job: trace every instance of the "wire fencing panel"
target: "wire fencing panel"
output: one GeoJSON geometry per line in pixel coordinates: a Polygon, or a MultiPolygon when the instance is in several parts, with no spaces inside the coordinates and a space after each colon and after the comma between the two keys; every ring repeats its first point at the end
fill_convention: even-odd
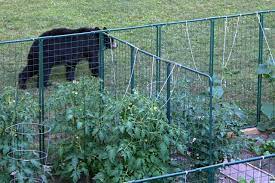
{"type": "Polygon", "coordinates": [[[129,83],[129,79],[131,74],[131,50],[129,46],[121,43],[117,42],[118,48],[117,46],[116,50],[112,50],[109,52],[105,52],[104,66],[105,66],[104,72],[105,78],[104,82],[105,84],[104,88],[116,96],[122,96],[125,94],[125,90],[127,87],[129,83]]]}
{"type": "MultiPolygon", "coordinates": [[[[212,67],[214,76],[220,80],[224,92],[223,97],[226,101],[235,103],[244,111],[247,117],[247,126],[254,126],[260,123],[270,122],[274,119],[267,118],[266,115],[261,115],[261,110],[263,106],[272,110],[274,115],[274,82],[270,82],[270,79],[263,78],[257,74],[258,64],[262,64],[267,63],[274,58],[274,20],[275,12],[269,12],[255,13],[244,15],[237,15],[185,21],[154,25],[148,28],[137,28],[132,31],[132,37],[140,37],[140,40],[124,36],[125,40],[141,48],[162,58],[175,61],[189,67],[199,71],[211,74],[212,67]],[[152,40],[150,45],[148,40],[144,40],[145,36],[138,33],[137,29],[151,29],[151,33],[145,37],[152,40]],[[213,22],[213,42],[211,42],[211,22],[213,22]],[[211,53],[211,46],[213,46],[213,53],[211,53]],[[209,62],[212,56],[213,63],[209,62]]],[[[120,37],[118,32],[116,36],[120,37]]]]}
{"type": "Polygon", "coordinates": [[[274,100],[272,92],[272,82],[268,82],[260,77],[257,73],[258,64],[265,63],[269,60],[272,50],[269,50],[267,44],[273,42],[271,37],[266,37],[262,35],[269,30],[273,30],[275,25],[274,22],[269,21],[269,28],[265,28],[264,18],[263,19],[263,23],[260,17],[274,17],[274,13],[268,14],[257,14],[249,16],[240,16],[233,18],[224,18],[215,21],[216,25],[216,43],[215,48],[216,55],[214,65],[214,71],[217,76],[222,79],[222,82],[224,90],[224,97],[229,101],[233,101],[244,110],[247,116],[247,122],[249,126],[258,124],[258,122],[263,123],[266,121],[272,122],[264,116],[266,115],[262,115],[260,120],[261,107],[263,98],[268,101],[274,104],[274,100]],[[265,87],[269,89],[263,94],[265,87]]]}
{"type": "Polygon", "coordinates": [[[128,40],[126,41],[132,44],[133,44],[140,49],[145,50],[151,53],[155,54],[156,50],[157,38],[157,28],[154,26],[141,26],[137,28],[131,28],[131,27],[119,30],[113,31],[111,29],[110,33],[115,37],[117,37],[123,40],[128,40]]]}
{"type": "MultiPolygon", "coordinates": [[[[0,62],[1,66],[0,71],[1,76],[0,85],[0,89],[1,93],[0,98],[0,124],[1,136],[0,134],[1,146],[0,152],[1,160],[1,164],[0,168],[4,175],[6,171],[5,166],[8,165],[14,169],[13,173],[15,175],[19,174],[28,178],[27,174],[28,168],[34,168],[30,162],[40,163],[46,161],[48,153],[48,143],[42,149],[42,135],[45,139],[45,141],[49,142],[49,130],[43,131],[45,126],[43,124],[39,124],[40,120],[39,92],[36,88],[27,91],[18,89],[19,86],[18,77],[26,62],[30,45],[33,40],[18,40],[16,41],[8,41],[0,44],[0,62]],[[25,164],[26,165],[25,169],[21,166],[25,164]]],[[[41,171],[40,167],[36,167],[33,172],[35,174],[39,174],[41,171]]],[[[37,83],[32,80],[28,83],[31,85],[37,83]]]]}
{"type": "Polygon", "coordinates": [[[209,59],[210,37],[210,24],[208,20],[203,22],[189,22],[164,26],[161,27],[161,56],[170,60],[173,60],[184,65],[206,73],[209,71],[209,59]]]}
{"type": "Polygon", "coordinates": [[[240,16],[235,18],[228,18],[220,19],[215,21],[215,50],[214,73],[222,80],[222,84],[224,91],[224,98],[228,101],[236,103],[247,114],[248,125],[255,125],[257,121],[257,81],[258,76],[256,72],[258,65],[258,31],[258,22],[256,16],[240,16]]]}
{"type": "Polygon", "coordinates": [[[154,182],[160,181],[163,182],[174,182],[195,183],[204,183],[209,182],[207,178],[210,170],[215,172],[214,177],[214,182],[221,183],[249,182],[262,183],[268,183],[274,181],[274,160],[275,154],[267,155],[267,156],[251,158],[227,163],[222,163],[200,168],[187,170],[155,177],[145,178],[140,180],[136,180],[130,181],[131,183],[154,182]]]}
{"type": "MultiPolygon", "coordinates": [[[[262,45],[263,49],[262,60],[264,64],[273,58],[274,52],[274,33],[274,13],[263,13],[263,23],[259,24],[259,15],[255,14],[247,16],[242,16],[226,17],[214,19],[214,59],[213,66],[214,74],[221,79],[224,92],[224,98],[229,101],[235,102],[242,109],[246,112],[249,125],[255,125],[257,120],[257,109],[260,114],[261,103],[274,106],[274,82],[264,78],[259,81],[256,72],[258,66],[259,58],[260,41],[259,35],[262,30],[262,45]]],[[[136,48],[148,51],[148,52],[169,60],[173,60],[184,65],[203,72],[208,73],[211,66],[209,62],[210,52],[210,23],[209,19],[197,21],[189,21],[170,24],[165,24],[126,29],[111,32],[112,35],[133,44],[136,48]]],[[[51,69],[44,69],[47,73],[44,75],[49,75],[49,83],[54,85],[61,81],[77,79],[80,75],[90,73],[89,62],[79,62],[82,60],[99,60],[98,56],[99,52],[91,53],[85,56],[85,46],[86,42],[94,42],[94,47],[99,47],[99,43],[95,43],[94,38],[86,39],[82,35],[57,38],[49,38],[44,40],[44,49],[48,49],[43,56],[46,60],[50,58],[55,66],[51,69]],[[65,65],[57,63],[64,59],[74,60],[65,65]],[[68,48],[72,50],[64,50],[62,46],[68,48]],[[50,51],[50,47],[56,51],[54,52],[50,51]],[[57,55],[52,58],[51,54],[57,55]],[[63,43],[59,42],[63,38],[63,43]],[[66,52],[71,53],[66,55],[66,52]]],[[[140,67],[134,70],[133,74],[139,78],[144,77],[145,84],[152,88],[155,83],[155,90],[160,90],[160,86],[162,81],[161,77],[165,77],[165,65],[161,68],[160,74],[153,84],[150,85],[150,77],[156,77],[157,71],[149,77],[151,70],[155,71],[160,69],[157,65],[140,64],[145,56],[135,55],[134,50],[125,45],[121,44],[116,50],[111,50],[104,52],[105,58],[105,64],[104,68],[105,82],[113,82],[113,91],[118,93],[129,84],[127,77],[131,75],[131,60],[137,60],[135,67],[140,67]]],[[[18,86],[18,75],[23,69],[29,55],[38,57],[38,43],[34,44],[31,48],[32,40],[5,45],[1,44],[1,57],[2,66],[1,73],[2,77],[1,82],[1,86],[11,85],[18,86]]],[[[29,88],[34,88],[38,85],[37,62],[32,65],[34,72],[26,71],[32,67],[26,69],[25,76],[29,80],[25,82],[29,88]]],[[[94,72],[99,72],[99,63],[93,63],[94,72]]],[[[261,120],[266,121],[273,120],[261,115],[261,120]]],[[[136,82],[135,86],[138,87],[144,82],[136,82]]],[[[44,64],[46,68],[53,63],[44,64]]]]}
{"type": "MultiPolygon", "coordinates": [[[[114,94],[118,97],[122,97],[135,91],[139,92],[143,95],[153,99],[157,99],[163,109],[166,113],[169,122],[176,124],[180,127],[186,129],[190,133],[188,142],[191,147],[193,142],[195,144],[190,152],[197,152],[202,153],[197,149],[199,141],[195,141],[195,139],[200,139],[202,134],[197,132],[197,129],[202,129],[205,140],[204,144],[206,152],[199,154],[201,158],[209,159],[209,164],[211,154],[208,148],[213,146],[212,140],[213,136],[212,131],[215,125],[212,124],[211,115],[212,117],[211,106],[212,94],[210,90],[212,86],[212,81],[209,75],[205,74],[181,65],[158,57],[152,54],[138,48],[125,41],[115,38],[114,38],[117,42],[118,46],[117,50],[109,56],[105,56],[105,64],[106,68],[104,86],[107,91],[114,94]],[[124,68],[118,71],[117,68],[124,68]]],[[[196,158],[196,153],[192,154],[189,162],[190,166],[199,166],[193,163],[191,158],[196,158]]],[[[176,152],[172,152],[175,159],[183,157],[178,157],[176,152]]]]}
{"type": "Polygon", "coordinates": [[[27,56],[29,47],[32,42],[32,40],[26,40],[28,41],[9,42],[0,44],[0,55],[1,61],[0,59],[1,65],[1,71],[0,69],[1,77],[1,87],[5,87],[10,86],[16,87],[17,85],[17,79],[18,75],[25,63],[27,56]]]}
{"type": "MultiPolygon", "coordinates": [[[[28,51],[30,45],[32,40],[27,40],[25,41],[9,42],[0,44],[0,62],[1,66],[0,70],[1,78],[0,83],[1,99],[1,111],[2,121],[1,125],[6,128],[17,123],[25,122],[34,123],[39,123],[39,115],[38,111],[39,101],[39,94],[38,90],[34,90],[28,91],[17,90],[18,84],[18,76],[21,70],[25,64],[28,51]],[[26,112],[25,108],[26,101],[31,108],[28,108],[27,112],[30,116],[26,116],[26,112]],[[29,121],[30,119],[35,121],[29,121]]],[[[29,82],[33,84],[33,81],[29,82]]]]}
{"type": "MultiPolygon", "coordinates": [[[[7,87],[11,87],[7,101],[1,102],[5,105],[15,103],[8,108],[13,118],[10,125],[20,122],[28,122],[31,118],[33,123],[44,123],[52,125],[52,121],[56,122],[64,120],[64,116],[72,121],[75,113],[81,105],[80,111],[87,112],[91,109],[96,109],[96,114],[100,115],[102,101],[94,100],[97,96],[88,96],[85,90],[105,90],[116,97],[121,98],[136,91],[151,98],[157,98],[165,111],[169,122],[178,124],[190,132],[189,146],[193,146],[190,152],[196,152],[197,146],[204,147],[205,151],[198,154],[190,154],[191,159],[198,156],[207,161],[195,166],[214,163],[212,157],[219,144],[213,144],[213,139],[219,131],[212,121],[212,104],[213,84],[210,76],[214,75],[215,81],[220,80],[225,101],[236,104],[246,112],[248,125],[255,125],[258,120],[273,122],[274,117],[268,118],[260,114],[263,106],[269,105],[274,115],[274,82],[256,73],[259,64],[274,62],[274,13],[266,13],[246,16],[239,16],[208,19],[197,21],[190,21],[117,30],[108,30],[109,35],[102,32],[79,33],[70,35],[48,35],[35,39],[6,42],[1,42],[0,49],[1,78],[0,83],[1,91],[5,91],[7,87]],[[26,97],[29,101],[29,107],[34,106],[33,110],[29,110],[30,118],[24,118],[25,114],[20,114],[20,110],[24,108],[26,97]],[[74,81],[74,85],[62,91],[62,86],[66,85],[67,81],[74,81]],[[81,81],[81,77],[91,76],[96,76],[88,82],[81,81]],[[196,141],[200,136],[205,136],[205,141],[196,141]],[[56,93],[59,88],[61,93],[56,93]],[[114,42],[117,44],[115,49],[114,42]]],[[[70,129],[66,131],[59,131],[53,138],[57,140],[64,139],[70,141],[75,129],[70,129]]],[[[42,136],[40,142],[40,150],[44,151],[42,136]]],[[[189,166],[193,166],[191,160],[189,166]]]]}
{"type": "MultiPolygon", "coordinates": [[[[43,126],[37,130],[37,141],[30,143],[28,147],[38,147],[37,150],[42,156],[44,152],[48,158],[48,145],[45,138],[44,123],[52,127],[54,122],[64,122],[64,117],[69,115],[69,112],[78,107],[83,101],[90,105],[83,105],[88,108],[97,105],[92,95],[90,98],[84,97],[84,100],[75,101],[79,85],[75,85],[75,88],[71,87],[69,91],[59,87],[65,86],[66,81],[72,81],[84,75],[88,75],[99,76],[102,72],[99,66],[99,58],[103,45],[100,46],[99,41],[103,42],[105,49],[112,48],[111,42],[107,35],[103,36],[100,41],[99,34],[88,33],[90,34],[81,34],[66,36],[61,36],[23,40],[1,42],[0,46],[1,74],[1,107],[1,140],[4,148],[13,148],[8,140],[10,136],[5,134],[5,128],[14,125],[23,123],[38,124],[43,126]],[[65,92],[60,94],[56,91],[65,92]]],[[[57,131],[52,137],[56,142],[62,139],[70,140],[73,130],[69,131],[57,131]]],[[[47,158],[40,158],[42,164],[47,164],[47,158]]],[[[1,148],[1,157],[3,154],[7,150],[1,148]]],[[[24,130],[22,125],[18,125],[19,130],[24,130]]],[[[99,90],[94,84],[92,89],[99,90]]],[[[19,149],[20,153],[25,153],[19,149]]],[[[83,86],[88,83],[81,84],[83,86]]],[[[17,146],[14,150],[18,150],[17,146]]],[[[49,36],[55,36],[54,34],[49,36]]]]}
{"type": "Polygon", "coordinates": [[[275,22],[274,24],[275,17],[275,13],[271,13],[269,14],[264,14],[263,22],[263,26],[261,27],[260,28],[262,32],[263,36],[263,64],[268,64],[271,68],[273,64],[273,71],[272,76],[267,78],[263,77],[262,81],[261,102],[261,108],[269,108],[271,116],[272,116],[273,113],[273,118],[271,117],[271,119],[266,117],[265,115],[261,115],[260,121],[262,125],[263,124],[264,124],[271,120],[272,121],[273,120],[273,129],[275,124],[274,122],[275,108],[275,93],[274,76],[275,54],[275,22]]]}

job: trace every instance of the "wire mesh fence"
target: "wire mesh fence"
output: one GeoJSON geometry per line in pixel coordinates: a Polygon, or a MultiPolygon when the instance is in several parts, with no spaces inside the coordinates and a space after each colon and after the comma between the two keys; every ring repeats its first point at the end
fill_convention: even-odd
{"type": "MultiPolygon", "coordinates": [[[[17,81],[13,82],[12,86],[18,89],[14,90],[24,93],[26,91],[33,95],[37,110],[37,114],[36,118],[40,124],[45,124],[52,126],[51,121],[62,124],[63,115],[73,119],[73,117],[78,108],[86,113],[93,109],[97,109],[100,115],[100,101],[95,101],[96,96],[87,96],[84,90],[80,92],[76,87],[85,86],[86,90],[89,82],[78,85],[74,85],[68,90],[60,90],[65,94],[59,95],[56,90],[61,82],[72,81],[77,82],[81,75],[92,75],[98,77],[93,81],[100,84],[98,87],[91,86],[90,90],[105,90],[118,98],[122,98],[127,95],[136,91],[151,98],[158,98],[161,104],[161,108],[166,111],[166,115],[169,122],[173,122],[173,118],[186,109],[189,102],[186,97],[187,93],[193,92],[194,99],[196,95],[204,95],[207,115],[205,123],[210,124],[211,111],[210,102],[212,98],[212,80],[209,75],[170,61],[162,59],[131,44],[115,37],[110,37],[104,33],[91,33],[60,36],[52,35],[45,37],[35,39],[32,44],[24,47],[22,43],[9,43],[13,46],[15,45],[26,51],[30,45],[28,54],[24,55],[27,57],[27,65],[22,64],[19,69],[14,69],[12,74],[17,81]],[[176,107],[171,106],[178,101],[175,94],[180,95],[186,99],[185,104],[178,112],[176,107]],[[82,58],[89,62],[81,63],[82,58]],[[117,48],[110,46],[115,43],[117,48]],[[83,98],[76,98],[79,94],[83,98]]],[[[74,135],[75,129],[71,129],[63,130],[61,126],[58,131],[54,131],[52,138],[57,141],[64,140],[70,142],[74,135]]],[[[45,152],[45,139],[39,142],[41,152],[45,152]]],[[[181,116],[178,116],[178,123],[184,123],[179,120],[181,116]]],[[[195,107],[197,103],[193,102],[191,106],[195,107]]],[[[18,97],[17,93],[13,94],[18,97]]],[[[3,86],[3,90],[7,89],[3,86]]]]}
{"type": "MultiPolygon", "coordinates": [[[[274,65],[274,38],[273,33],[274,25],[274,11],[242,15],[195,20],[111,30],[87,29],[54,29],[44,33],[38,38],[22,40],[0,42],[1,83],[0,88],[5,92],[9,86],[14,94],[9,100],[14,101],[16,105],[11,107],[15,117],[3,126],[10,126],[19,121],[28,122],[16,113],[23,99],[30,98],[32,109],[29,114],[35,113],[34,117],[38,124],[54,125],[49,123],[64,120],[61,115],[74,119],[74,114],[77,107],[82,106],[81,111],[87,112],[91,109],[95,109],[99,116],[102,110],[102,101],[93,100],[96,96],[86,96],[85,90],[81,91],[82,98],[76,97],[81,92],[75,88],[89,85],[89,90],[96,90],[105,91],[116,97],[121,98],[136,91],[152,99],[157,99],[166,113],[168,121],[186,129],[190,135],[187,143],[190,148],[188,152],[189,168],[199,167],[224,161],[224,155],[230,154],[231,149],[221,153],[219,147],[228,145],[228,140],[217,141],[224,138],[232,129],[227,126],[244,126],[230,114],[220,117],[227,112],[225,108],[242,117],[241,110],[245,111],[245,120],[248,125],[256,125],[256,122],[271,123],[274,119],[274,83],[270,79],[257,74],[258,65],[269,61],[274,65]],[[78,83],[82,76],[93,75],[92,81],[97,85],[84,81],[79,85],[74,85],[68,90],[61,90],[64,94],[57,93],[59,98],[52,98],[60,84],[74,82],[78,83]],[[263,116],[261,111],[264,105],[272,106],[268,108],[273,116],[263,116]],[[217,102],[213,103],[213,98],[222,98],[227,104],[217,102]],[[231,119],[230,123],[215,123],[225,118],[231,119]],[[54,105],[58,101],[58,106],[54,105]]],[[[61,139],[70,141],[75,129],[57,131],[53,137],[57,142],[61,139]]],[[[40,152],[45,152],[44,138],[40,142],[40,152]]],[[[201,173],[202,181],[210,179],[207,173],[201,173]]],[[[182,159],[175,152],[175,158],[182,159]]],[[[236,145],[230,148],[239,148],[236,145]]]]}
{"type": "Polygon", "coordinates": [[[261,114],[261,103],[271,106],[274,114],[274,93],[273,95],[274,85],[270,80],[257,75],[258,64],[268,64],[270,60],[274,60],[274,33],[274,11],[268,11],[266,12],[259,12],[248,14],[208,18],[163,24],[158,24],[140,28],[138,27],[130,29],[132,33],[130,38],[124,35],[124,31],[116,31],[112,33],[117,37],[121,37],[133,44],[149,52],[166,59],[175,61],[184,65],[206,73],[213,74],[222,80],[222,85],[224,92],[224,98],[228,101],[234,102],[242,108],[248,117],[247,126],[255,126],[259,123],[262,124],[269,123],[273,120],[261,114]],[[144,35],[150,35],[152,43],[144,40],[144,35]],[[140,37],[138,41],[132,38],[133,37],[140,37]],[[140,34],[141,29],[144,33],[140,34]]]}
{"type": "MultiPolygon", "coordinates": [[[[165,59],[172,60],[199,71],[217,76],[221,80],[225,99],[235,103],[241,107],[246,113],[248,117],[247,124],[253,126],[261,119],[263,123],[274,119],[268,119],[265,115],[261,115],[261,103],[274,106],[273,83],[269,80],[257,75],[256,72],[259,62],[266,63],[273,60],[274,51],[273,46],[274,13],[271,11],[243,15],[229,16],[178,22],[107,31],[115,37],[133,44],[138,49],[145,50],[150,53],[165,59]],[[214,22],[212,29],[211,26],[211,21],[214,22]],[[209,62],[211,56],[213,63],[209,62]],[[211,29],[214,31],[211,37],[211,29]],[[214,50],[209,49],[212,45],[214,50]]],[[[45,62],[43,65],[44,85],[66,80],[73,80],[83,73],[91,72],[94,76],[99,75],[99,52],[100,48],[99,37],[92,34],[90,36],[83,34],[73,36],[57,37],[61,34],[87,32],[93,30],[65,30],[59,29],[48,31],[40,36],[50,36],[49,38],[41,39],[31,39],[8,44],[1,43],[1,60],[2,64],[1,75],[3,76],[1,80],[1,86],[13,85],[22,88],[38,86],[39,44],[39,40],[41,40],[44,51],[43,55],[45,62]],[[79,62],[84,59],[88,60],[88,64],[84,62],[79,62]],[[27,57],[29,64],[25,65],[27,57]],[[91,51],[86,47],[91,46],[91,51]],[[71,60],[67,62],[64,60],[71,60]]],[[[131,57],[135,56],[134,51],[126,45],[120,45],[120,47],[114,51],[107,52],[106,59],[111,60],[116,67],[104,66],[105,70],[103,76],[112,78],[104,79],[104,81],[108,82],[116,79],[115,73],[109,76],[111,72],[116,73],[130,72],[130,63],[131,57]],[[128,61],[117,63],[119,59],[128,61]],[[116,59],[108,59],[114,57],[116,59]]],[[[146,75],[149,70],[148,64],[146,64],[146,70],[143,63],[142,67],[135,69],[136,75],[146,75]]],[[[150,69],[157,70],[156,66],[150,66],[150,69]]],[[[125,88],[120,84],[116,84],[116,87],[125,88]]],[[[108,41],[106,36],[103,42],[108,41]]],[[[125,84],[129,81],[124,80],[125,84]]]]}
{"type": "Polygon", "coordinates": [[[200,182],[204,183],[205,182],[209,182],[209,175],[211,175],[211,172],[214,172],[213,177],[212,176],[214,182],[223,183],[234,183],[241,182],[248,183],[246,182],[263,183],[270,183],[275,180],[274,173],[275,169],[274,168],[274,160],[275,154],[260,157],[256,157],[242,160],[234,161],[225,163],[217,164],[201,168],[193,169],[159,176],[130,181],[131,183],[152,182],[182,182],[187,183],[200,182]]]}
{"type": "Polygon", "coordinates": [[[164,107],[169,114],[171,120],[173,120],[171,115],[173,110],[179,109],[179,106],[175,103],[181,101],[183,106],[187,106],[191,99],[187,95],[191,93],[196,99],[196,96],[204,95],[206,99],[204,101],[209,108],[210,96],[209,89],[211,85],[212,81],[209,75],[170,61],[159,57],[146,51],[142,50],[126,41],[113,37],[117,42],[118,47],[115,52],[119,53],[122,49],[125,54],[121,57],[122,53],[117,55],[112,53],[112,50],[105,58],[105,65],[106,69],[103,69],[109,74],[105,74],[105,88],[112,93],[114,92],[119,95],[123,95],[130,93],[134,90],[141,92],[142,94],[151,98],[155,97],[162,101],[164,107]],[[122,88],[122,90],[114,89],[113,88],[118,86],[122,88]],[[124,72],[117,71],[118,68],[124,72]]]}

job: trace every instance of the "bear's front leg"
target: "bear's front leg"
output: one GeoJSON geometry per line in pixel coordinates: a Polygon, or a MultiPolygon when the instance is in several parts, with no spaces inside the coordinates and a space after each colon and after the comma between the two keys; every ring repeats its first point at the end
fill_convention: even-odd
{"type": "Polygon", "coordinates": [[[67,81],[71,81],[75,80],[75,73],[76,67],[76,63],[69,63],[71,64],[66,64],[66,77],[67,81]]]}
{"type": "Polygon", "coordinates": [[[38,69],[37,65],[32,65],[28,64],[19,75],[18,78],[18,84],[20,89],[27,89],[27,82],[29,79],[30,78],[35,75],[38,74],[38,69]]]}
{"type": "Polygon", "coordinates": [[[99,75],[99,58],[98,56],[94,56],[91,58],[89,58],[89,68],[91,72],[92,76],[98,77],[99,75]]]}

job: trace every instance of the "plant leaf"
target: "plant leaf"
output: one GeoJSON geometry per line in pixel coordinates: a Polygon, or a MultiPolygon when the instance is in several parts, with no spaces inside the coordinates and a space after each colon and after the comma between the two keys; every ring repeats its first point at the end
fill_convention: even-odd
{"type": "Polygon", "coordinates": [[[112,148],[110,150],[109,148],[108,155],[109,159],[113,164],[115,161],[116,153],[116,149],[112,148]]]}
{"type": "Polygon", "coordinates": [[[213,95],[214,97],[219,99],[220,98],[223,96],[224,92],[223,88],[220,86],[217,86],[213,87],[213,95]]]}
{"type": "Polygon", "coordinates": [[[83,123],[78,121],[77,124],[77,129],[81,129],[83,125],[83,123]]]}
{"type": "Polygon", "coordinates": [[[66,120],[69,121],[73,118],[73,111],[71,109],[67,109],[66,114],[66,120]]]}
{"type": "Polygon", "coordinates": [[[265,103],[267,104],[262,104],[261,111],[271,120],[273,118],[274,118],[275,105],[273,104],[265,103]]]}
{"type": "Polygon", "coordinates": [[[271,71],[270,68],[269,69],[267,64],[259,64],[257,71],[257,74],[270,74],[271,71]]]}
{"type": "Polygon", "coordinates": [[[78,164],[78,158],[75,156],[74,156],[71,161],[72,167],[74,167],[74,169],[76,169],[78,164]]]}
{"type": "Polygon", "coordinates": [[[212,78],[213,80],[214,85],[221,85],[222,81],[221,80],[218,76],[214,74],[212,78]]]}

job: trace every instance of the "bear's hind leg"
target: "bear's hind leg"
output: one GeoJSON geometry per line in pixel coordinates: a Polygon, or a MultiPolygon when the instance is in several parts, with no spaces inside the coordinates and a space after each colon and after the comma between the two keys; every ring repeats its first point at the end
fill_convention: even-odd
{"type": "MultiPolygon", "coordinates": [[[[43,83],[44,87],[46,87],[50,86],[48,83],[51,73],[52,66],[45,67],[45,63],[44,65],[44,70],[43,68],[44,73],[43,71],[44,76],[43,79],[43,83]]],[[[38,75],[37,86],[39,89],[39,77],[38,75]]]]}
{"type": "Polygon", "coordinates": [[[92,76],[98,77],[99,75],[99,61],[98,57],[92,57],[94,58],[90,58],[89,61],[89,68],[91,72],[92,76]]]}

